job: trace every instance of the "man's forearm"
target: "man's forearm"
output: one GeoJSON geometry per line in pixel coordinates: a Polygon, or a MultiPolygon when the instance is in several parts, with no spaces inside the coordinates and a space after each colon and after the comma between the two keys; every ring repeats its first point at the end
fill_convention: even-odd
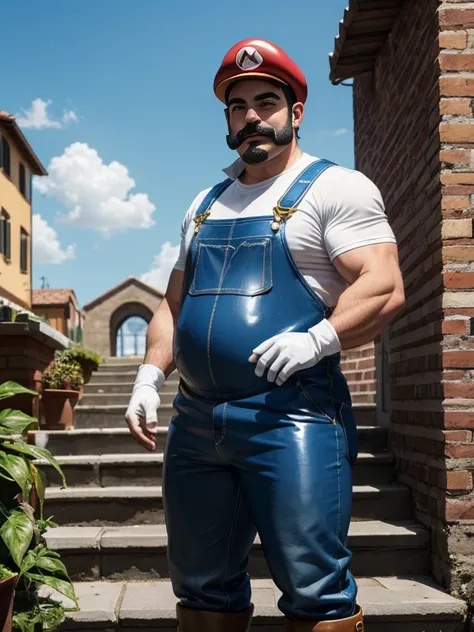
{"type": "Polygon", "coordinates": [[[144,364],[152,364],[158,367],[167,377],[173,372],[175,368],[173,356],[173,340],[175,323],[175,319],[168,301],[165,296],[158,308],[148,326],[146,352],[144,364]]]}
{"type": "Polygon", "coordinates": [[[394,283],[393,278],[385,278],[379,273],[370,272],[362,275],[342,293],[332,316],[328,319],[335,329],[338,335],[342,349],[350,349],[373,341],[394,317],[404,304],[404,296],[403,285],[399,279],[394,283]]]}

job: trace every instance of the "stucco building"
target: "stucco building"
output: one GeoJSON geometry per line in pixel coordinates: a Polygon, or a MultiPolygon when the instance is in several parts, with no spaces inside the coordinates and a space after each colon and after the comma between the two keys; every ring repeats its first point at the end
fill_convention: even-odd
{"type": "Polygon", "coordinates": [[[31,309],[32,275],[31,248],[32,224],[32,175],[45,176],[47,172],[37,157],[15,121],[15,117],[0,109],[0,300],[16,309],[31,309]]]}

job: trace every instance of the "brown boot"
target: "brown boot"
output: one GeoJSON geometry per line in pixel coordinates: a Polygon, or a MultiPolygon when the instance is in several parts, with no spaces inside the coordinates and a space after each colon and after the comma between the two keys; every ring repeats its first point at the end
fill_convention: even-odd
{"type": "Polygon", "coordinates": [[[316,623],[299,619],[300,620],[286,618],[286,632],[364,632],[363,615],[362,611],[359,607],[356,614],[348,618],[323,621],[316,623]]]}
{"type": "Polygon", "coordinates": [[[177,610],[178,628],[179,632],[249,632],[252,617],[254,608],[252,604],[246,611],[234,613],[226,613],[206,611],[187,608],[178,603],[177,610]]]}

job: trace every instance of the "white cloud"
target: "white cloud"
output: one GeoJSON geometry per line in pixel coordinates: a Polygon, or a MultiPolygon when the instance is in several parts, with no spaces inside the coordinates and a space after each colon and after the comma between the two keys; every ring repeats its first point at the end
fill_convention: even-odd
{"type": "Polygon", "coordinates": [[[135,182],[129,175],[127,167],[116,161],[105,164],[97,151],[86,144],[77,142],[67,147],[62,155],[53,158],[48,168],[49,176],[35,180],[34,186],[40,193],[58,199],[69,211],[60,218],[76,226],[95,229],[106,235],[130,228],[150,228],[154,223],[151,217],[157,208],[150,201],[147,194],[141,193],[131,194],[131,189],[135,186],[135,182]]]}
{"type": "Polygon", "coordinates": [[[154,256],[151,270],[140,277],[142,281],[156,288],[160,291],[164,293],[166,290],[170,274],[178,258],[180,248],[179,245],[174,246],[168,241],[163,244],[159,253],[154,256]]]}
{"type": "Polygon", "coordinates": [[[346,128],[340,128],[336,129],[332,129],[324,130],[324,133],[330,136],[340,136],[344,135],[348,133],[348,129],[346,128]]]}
{"type": "Polygon", "coordinates": [[[23,109],[21,115],[17,115],[17,122],[20,127],[36,129],[57,128],[61,128],[72,122],[77,122],[78,118],[75,112],[71,110],[64,110],[63,115],[61,120],[55,120],[51,118],[48,112],[48,108],[52,102],[51,100],[45,101],[39,98],[33,100],[30,109],[26,110],[23,109]]]}
{"type": "Polygon", "coordinates": [[[46,264],[59,264],[71,259],[75,259],[75,245],[70,245],[65,249],[62,248],[55,230],[38,214],[33,214],[33,224],[32,228],[33,234],[33,256],[35,263],[46,264]]]}

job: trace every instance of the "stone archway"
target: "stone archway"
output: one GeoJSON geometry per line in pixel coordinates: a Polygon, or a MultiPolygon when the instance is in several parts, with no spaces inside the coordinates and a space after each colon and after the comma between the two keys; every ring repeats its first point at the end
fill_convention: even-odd
{"type": "Polygon", "coordinates": [[[140,316],[148,323],[162,300],[163,296],[159,291],[136,278],[131,277],[87,304],[83,308],[86,314],[84,329],[84,345],[106,357],[115,356],[117,352],[116,343],[117,332],[123,323],[132,316],[140,316]]]}
{"type": "Polygon", "coordinates": [[[138,316],[144,319],[148,324],[153,316],[151,309],[142,303],[136,302],[130,302],[124,304],[117,308],[111,316],[110,323],[110,344],[111,356],[117,356],[117,334],[124,322],[131,317],[138,316]]]}

